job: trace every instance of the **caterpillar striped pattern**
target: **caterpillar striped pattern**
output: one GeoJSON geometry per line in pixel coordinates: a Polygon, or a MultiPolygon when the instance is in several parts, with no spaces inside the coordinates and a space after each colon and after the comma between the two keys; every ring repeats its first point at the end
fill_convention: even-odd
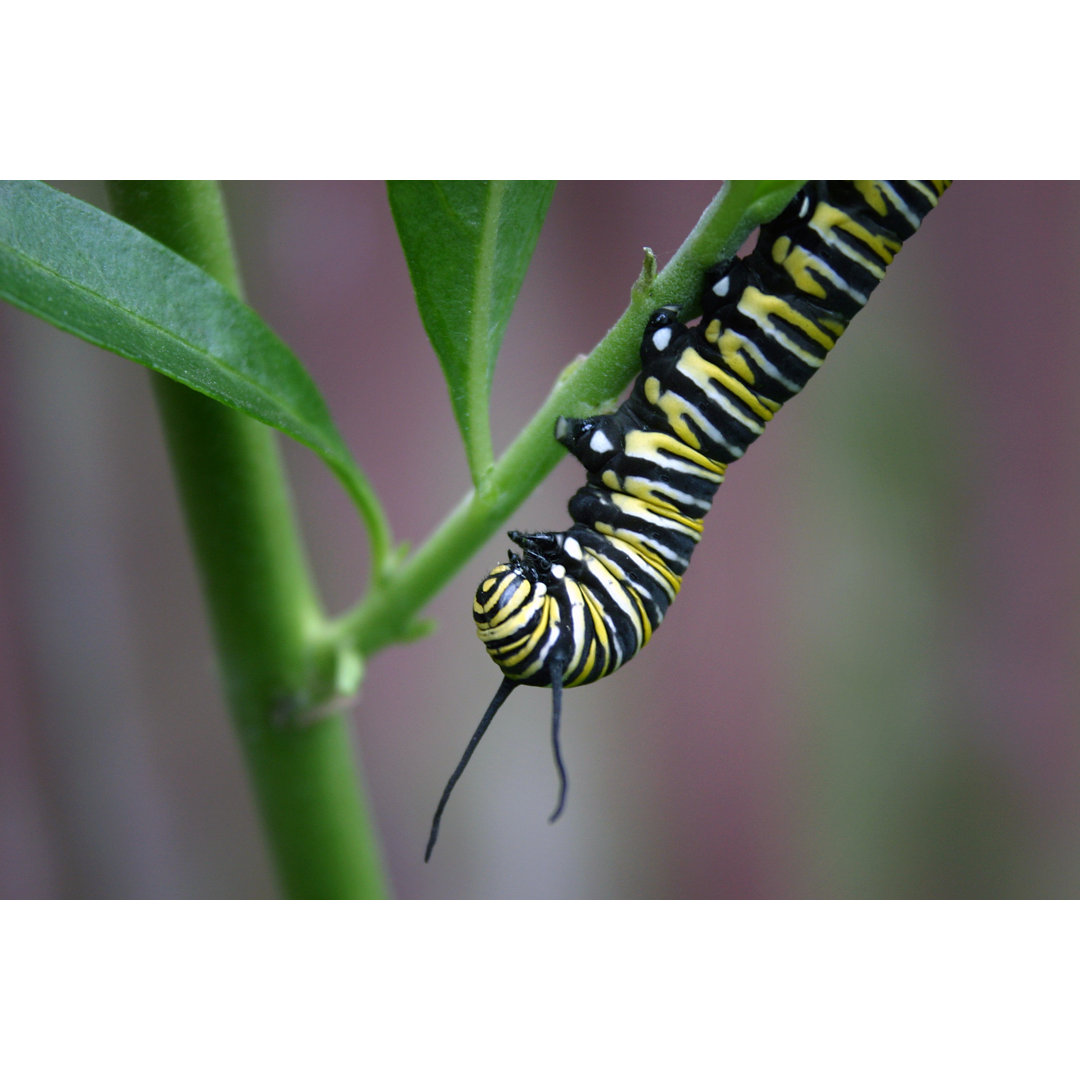
{"type": "Polygon", "coordinates": [[[802,188],[774,221],[762,226],[752,253],[716,265],[705,274],[700,323],[688,328],[670,306],[652,313],[642,337],[640,373],[628,397],[613,413],[580,419],[559,418],[554,435],[587,469],[587,481],[568,502],[573,524],[566,532],[508,533],[522,554],[511,553],[482,580],[475,597],[474,617],[480,638],[504,678],[439,799],[424,860],[430,859],[448,797],[500,706],[519,684],[553,688],[552,743],[560,784],[553,822],[565,805],[567,782],[559,741],[562,689],[593,682],[616,671],[649,641],[679,589],[707,513],[729,465],[741,457],[784,403],[805,386],[883,277],[892,260],[948,186],[948,181],[813,181],[802,188]]]}

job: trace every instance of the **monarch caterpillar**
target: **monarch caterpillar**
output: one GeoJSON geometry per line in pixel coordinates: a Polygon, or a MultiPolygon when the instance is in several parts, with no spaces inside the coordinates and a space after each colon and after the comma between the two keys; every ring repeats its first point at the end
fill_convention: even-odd
{"type": "Polygon", "coordinates": [[[679,321],[676,307],[661,308],[648,319],[641,345],[641,371],[627,399],[612,414],[556,421],[555,436],[587,469],[587,481],[568,502],[573,524],[566,532],[508,533],[521,550],[495,566],[478,586],[473,609],[478,635],[504,676],[438,802],[424,858],[430,860],[448,798],[493,718],[513,689],[522,684],[552,688],[552,744],[560,787],[551,822],[563,812],[568,785],[559,740],[562,689],[592,682],[611,674],[646,644],[679,590],[705,516],[731,462],[739,459],[783,403],[804,387],[883,276],[895,255],[948,187],[948,181],[813,181],[802,187],[774,221],[762,226],[752,253],[717,264],[705,274],[701,321],[692,328],[679,321]]]}

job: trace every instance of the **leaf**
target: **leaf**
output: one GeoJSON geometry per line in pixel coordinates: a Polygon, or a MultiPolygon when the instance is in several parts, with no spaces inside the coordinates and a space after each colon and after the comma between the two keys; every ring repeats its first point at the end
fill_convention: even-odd
{"type": "Polygon", "coordinates": [[[387,184],[390,205],[408,265],[421,318],[442,367],[474,482],[478,483],[493,461],[488,405],[496,357],[554,189],[554,181],[398,181],[387,184]]]}
{"type": "Polygon", "coordinates": [[[0,186],[0,297],[72,334],[158,372],[291,436],[318,453],[346,487],[368,524],[376,552],[385,551],[389,537],[376,535],[384,526],[373,493],[338,432],[318,390],[295,355],[254,312],[203,271],[134,228],[85,203],[37,182],[1,181],[0,186]]]}

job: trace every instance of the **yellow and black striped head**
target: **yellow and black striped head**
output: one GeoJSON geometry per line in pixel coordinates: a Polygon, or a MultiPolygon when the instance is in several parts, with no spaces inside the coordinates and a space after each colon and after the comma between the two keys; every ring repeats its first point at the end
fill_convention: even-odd
{"type": "Polygon", "coordinates": [[[558,642],[561,622],[558,602],[534,566],[514,553],[508,553],[507,560],[493,568],[479,585],[474,601],[473,612],[478,635],[491,657],[509,678],[532,685],[548,686],[551,682],[548,672],[553,648],[558,642]]]}

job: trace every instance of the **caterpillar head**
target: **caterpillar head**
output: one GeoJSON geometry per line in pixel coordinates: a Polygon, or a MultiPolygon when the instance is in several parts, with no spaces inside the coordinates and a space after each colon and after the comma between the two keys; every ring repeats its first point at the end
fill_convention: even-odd
{"type": "Polygon", "coordinates": [[[512,691],[523,683],[551,687],[553,699],[551,737],[559,783],[558,801],[549,821],[557,820],[565,804],[568,784],[560,747],[561,706],[563,666],[557,658],[559,631],[558,605],[543,577],[557,579],[564,568],[551,564],[541,552],[551,534],[528,535],[511,533],[511,538],[524,546],[525,557],[509,552],[506,561],[495,566],[479,585],[474,602],[474,617],[478,633],[493,660],[504,670],[504,677],[445,788],[435,811],[424,859],[429,861],[438,836],[442,815],[452,791],[493,718],[512,691]]]}
{"type": "Polygon", "coordinates": [[[542,686],[550,685],[548,656],[559,637],[560,615],[558,602],[549,586],[565,572],[562,567],[553,567],[547,558],[527,550],[524,557],[509,553],[506,561],[493,568],[479,585],[474,599],[473,612],[477,633],[492,659],[507,676],[519,682],[542,686]]]}

